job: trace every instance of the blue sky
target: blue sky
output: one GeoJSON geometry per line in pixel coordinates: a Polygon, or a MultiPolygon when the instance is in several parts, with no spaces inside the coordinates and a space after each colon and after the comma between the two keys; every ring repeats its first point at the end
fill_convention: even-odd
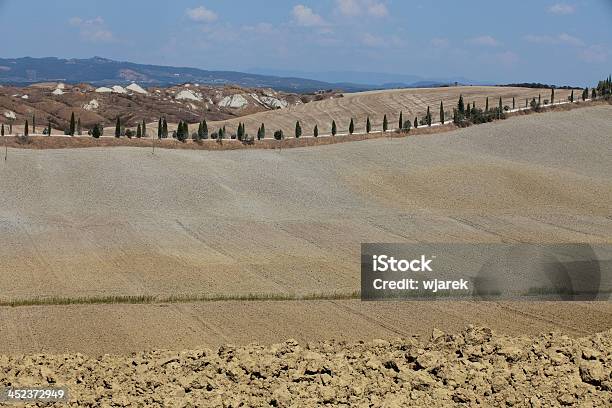
{"type": "Polygon", "coordinates": [[[419,75],[425,77],[465,77],[475,80],[502,82],[533,81],[561,84],[589,85],[612,71],[612,0],[529,1],[373,0],[236,0],[230,1],[94,0],[0,0],[0,31],[3,41],[0,57],[49,56],[85,58],[95,56],[143,63],[245,71],[256,68],[276,72],[298,72],[353,71],[419,75]]]}

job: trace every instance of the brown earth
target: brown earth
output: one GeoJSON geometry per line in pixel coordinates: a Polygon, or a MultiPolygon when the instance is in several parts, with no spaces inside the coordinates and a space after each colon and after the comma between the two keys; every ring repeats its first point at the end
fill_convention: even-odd
{"type": "Polygon", "coordinates": [[[133,127],[144,120],[150,124],[151,134],[154,126],[157,135],[157,122],[160,117],[164,117],[170,122],[186,121],[191,123],[200,121],[205,118],[209,120],[225,120],[267,110],[276,110],[275,106],[262,102],[261,98],[267,97],[274,98],[288,105],[301,104],[341,95],[336,92],[331,92],[320,94],[295,94],[279,92],[269,89],[252,89],[235,86],[218,87],[189,85],[147,89],[148,93],[144,94],[128,90],[124,93],[103,93],[95,92],[96,88],[88,84],[64,85],[63,94],[55,95],[57,83],[43,83],[25,87],[0,86],[0,123],[13,124],[13,133],[22,132],[25,120],[29,121],[30,133],[40,133],[50,122],[53,129],[51,134],[63,134],[63,129],[68,129],[72,112],[81,120],[84,135],[95,123],[109,126],[108,134],[114,134],[114,127],[117,116],[121,116],[124,126],[133,127]],[[223,97],[241,95],[248,104],[239,108],[233,108],[222,104],[223,97]],[[178,98],[181,91],[189,91],[200,100],[178,98]],[[12,121],[3,114],[12,111],[17,117],[12,121]],[[36,119],[36,132],[32,128],[33,115],[36,119]],[[87,106],[95,99],[97,106],[87,106]]]}
{"type": "Polygon", "coordinates": [[[612,405],[612,330],[577,339],[554,333],[530,337],[518,337],[495,334],[489,329],[471,326],[456,335],[434,330],[429,341],[420,341],[414,338],[375,340],[363,343],[327,342],[301,343],[291,340],[269,346],[252,345],[244,346],[226,345],[216,349],[199,349],[179,352],[151,351],[135,353],[129,356],[104,356],[96,358],[79,354],[59,355],[0,356],[0,385],[21,387],[50,385],[66,387],[70,397],[68,406],[216,406],[220,407],[241,406],[377,406],[391,407],[402,406],[462,406],[529,407],[562,406],[606,407],[612,405]]]}
{"type": "Polygon", "coordinates": [[[366,302],[352,300],[271,301],[215,301],[180,303],[60,305],[0,307],[0,354],[13,355],[46,353],[50,354],[81,353],[92,356],[105,354],[124,355],[155,349],[178,350],[219,347],[227,344],[244,345],[254,343],[269,345],[291,338],[300,342],[335,341],[353,342],[416,336],[426,338],[434,328],[442,328],[448,333],[456,334],[471,324],[486,326],[501,334],[515,336],[535,336],[552,331],[561,332],[573,338],[589,336],[612,328],[612,302],[553,302],[414,301],[366,302]]]}

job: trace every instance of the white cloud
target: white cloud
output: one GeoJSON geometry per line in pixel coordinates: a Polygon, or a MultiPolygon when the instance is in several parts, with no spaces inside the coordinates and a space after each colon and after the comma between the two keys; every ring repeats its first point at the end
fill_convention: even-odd
{"type": "Polygon", "coordinates": [[[468,42],[475,45],[485,46],[489,46],[494,47],[500,45],[499,41],[497,40],[493,37],[489,35],[483,35],[485,36],[481,36],[469,39],[468,42]]]}
{"type": "Polygon", "coordinates": [[[203,6],[200,6],[195,8],[186,10],[186,13],[189,19],[196,22],[210,23],[215,21],[219,18],[217,14],[211,10],[203,6]]]}
{"type": "Polygon", "coordinates": [[[376,2],[372,3],[367,6],[367,10],[369,14],[375,17],[385,17],[389,15],[388,10],[386,6],[382,3],[374,3],[376,2]]]}
{"type": "Polygon", "coordinates": [[[111,42],[115,39],[113,34],[106,26],[104,20],[100,17],[96,17],[92,19],[84,19],[80,17],[74,17],[69,20],[70,25],[78,28],[82,39],[89,42],[111,42]]]}
{"type": "Polygon", "coordinates": [[[357,16],[366,14],[375,17],[387,17],[389,13],[385,4],[381,2],[373,0],[336,0],[337,9],[339,13],[345,16],[357,16]]]}
{"type": "Polygon", "coordinates": [[[558,3],[553,5],[548,8],[548,12],[553,14],[562,15],[567,15],[572,14],[575,12],[575,8],[573,5],[562,3],[558,3]]]}
{"type": "Polygon", "coordinates": [[[565,33],[561,33],[558,37],[560,41],[566,44],[572,45],[575,46],[580,46],[584,45],[583,41],[577,38],[565,33]]]}
{"type": "Polygon", "coordinates": [[[524,38],[526,41],[537,44],[551,44],[553,45],[562,44],[574,46],[584,46],[584,42],[578,38],[570,35],[566,33],[563,33],[555,36],[545,35],[526,35],[524,38]]]}
{"type": "Polygon", "coordinates": [[[297,23],[302,26],[309,27],[318,26],[322,26],[326,25],[325,20],[318,14],[314,13],[312,9],[306,6],[300,4],[293,7],[292,14],[297,23]]]}

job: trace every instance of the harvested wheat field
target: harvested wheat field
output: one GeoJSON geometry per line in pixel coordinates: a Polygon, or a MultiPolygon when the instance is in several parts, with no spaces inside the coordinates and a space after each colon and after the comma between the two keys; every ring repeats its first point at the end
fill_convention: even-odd
{"type": "Polygon", "coordinates": [[[503,333],[539,334],[542,330],[560,330],[577,337],[611,328],[612,308],[609,302],[560,304],[436,303],[367,303],[350,298],[359,288],[360,246],[362,242],[574,242],[610,243],[612,239],[612,163],[609,158],[612,147],[612,105],[520,117],[440,134],[367,141],[279,151],[263,150],[211,151],[169,150],[151,151],[129,147],[53,150],[10,149],[8,160],[0,162],[0,305],[0,352],[129,352],[149,348],[195,348],[225,343],[276,342],[292,337],[300,341],[337,338],[352,341],[424,334],[436,326],[457,331],[469,323],[484,324],[503,333]],[[129,306],[142,295],[167,300],[129,306]],[[325,295],[325,300],[294,300],[290,297],[325,295]],[[219,301],[172,302],[176,297],[196,300],[214,298],[219,301]],[[265,295],[269,301],[247,300],[250,294],[265,295]]]}
{"type": "MultiPolygon", "coordinates": [[[[300,121],[304,135],[312,135],[314,126],[318,125],[320,134],[331,134],[332,119],[336,121],[338,133],[347,133],[351,118],[355,119],[355,132],[365,132],[366,120],[369,115],[373,130],[381,130],[384,114],[388,117],[390,129],[398,127],[399,113],[403,111],[403,119],[413,122],[415,117],[423,118],[429,105],[434,122],[439,122],[440,102],[443,101],[447,121],[452,120],[453,109],[462,94],[466,104],[475,102],[478,108],[484,109],[488,96],[490,108],[498,107],[501,96],[503,105],[512,108],[512,98],[515,98],[516,108],[525,107],[525,100],[534,98],[538,99],[540,95],[543,103],[551,98],[551,90],[513,87],[475,86],[404,89],[348,93],[343,96],[290,107],[281,110],[264,112],[224,121],[209,122],[209,127],[216,129],[226,124],[228,132],[235,132],[239,122],[245,123],[246,131],[255,136],[258,127],[264,122],[270,138],[275,130],[282,129],[287,136],[294,136],[296,121],[300,121]]],[[[557,89],[555,93],[555,103],[568,100],[571,90],[557,89]]],[[[575,93],[576,101],[579,94],[575,93]]],[[[113,129],[108,129],[109,135],[113,129]]],[[[154,122],[150,126],[157,126],[154,122]]]]}

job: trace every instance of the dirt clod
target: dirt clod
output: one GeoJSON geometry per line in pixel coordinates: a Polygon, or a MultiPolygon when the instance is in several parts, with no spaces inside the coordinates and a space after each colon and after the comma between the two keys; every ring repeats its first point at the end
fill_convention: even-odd
{"type": "Polygon", "coordinates": [[[334,406],[453,406],[459,404],[494,406],[608,406],[612,401],[610,390],[612,366],[612,330],[585,338],[575,339],[554,333],[533,337],[511,337],[497,334],[486,328],[470,327],[459,334],[451,335],[440,333],[435,339],[422,342],[411,339],[349,344],[331,341],[310,344],[302,348],[295,340],[267,347],[257,345],[220,347],[215,353],[209,350],[174,353],[158,351],[142,353],[124,357],[107,355],[100,358],[91,358],[80,355],[43,355],[0,358],[0,385],[56,385],[68,387],[70,394],[70,406],[143,406],[274,406],[278,407],[327,405],[334,406]]]}

